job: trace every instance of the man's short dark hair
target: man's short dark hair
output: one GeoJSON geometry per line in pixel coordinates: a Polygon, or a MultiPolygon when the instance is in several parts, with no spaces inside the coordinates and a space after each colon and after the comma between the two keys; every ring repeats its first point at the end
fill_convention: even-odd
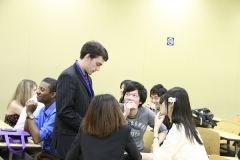
{"type": "Polygon", "coordinates": [[[51,93],[54,92],[56,92],[57,80],[52,78],[46,78],[42,80],[42,82],[46,82],[46,83],[50,84],[49,87],[51,93]]]}
{"type": "Polygon", "coordinates": [[[81,50],[80,53],[80,59],[82,59],[86,56],[85,55],[89,53],[91,58],[96,58],[100,56],[102,56],[105,62],[106,61],[108,60],[108,53],[106,49],[98,42],[94,41],[90,41],[88,42],[87,42],[83,45],[81,50]]]}
{"type": "Polygon", "coordinates": [[[162,86],[164,85],[160,84],[156,84],[158,85],[154,85],[151,89],[150,92],[150,96],[153,95],[158,95],[160,97],[167,92],[167,89],[162,86]]]}
{"type": "Polygon", "coordinates": [[[147,91],[143,85],[138,82],[134,81],[130,81],[128,85],[127,84],[126,89],[125,87],[123,93],[123,97],[125,96],[126,92],[131,92],[135,90],[138,90],[138,93],[140,97],[140,102],[141,102],[143,103],[138,106],[139,107],[143,106],[141,105],[145,103],[147,96],[147,91]]]}

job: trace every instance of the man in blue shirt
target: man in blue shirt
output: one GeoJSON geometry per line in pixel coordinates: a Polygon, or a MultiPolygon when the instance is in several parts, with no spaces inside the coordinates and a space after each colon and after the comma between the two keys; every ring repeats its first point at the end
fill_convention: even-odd
{"type": "Polygon", "coordinates": [[[44,78],[36,92],[37,96],[37,101],[43,103],[44,107],[40,110],[39,115],[35,117],[34,118],[33,113],[37,107],[38,103],[33,101],[34,100],[30,100],[26,102],[26,113],[27,115],[26,120],[24,126],[24,130],[28,132],[32,137],[35,144],[42,142],[43,142],[43,150],[39,155],[40,159],[44,157],[50,156],[51,158],[55,158],[55,153],[50,152],[50,148],[52,137],[56,113],[56,90],[57,80],[50,78],[44,78]]]}

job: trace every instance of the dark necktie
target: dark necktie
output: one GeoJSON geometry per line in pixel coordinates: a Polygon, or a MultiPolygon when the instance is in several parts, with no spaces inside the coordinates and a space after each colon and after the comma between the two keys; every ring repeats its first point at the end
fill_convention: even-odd
{"type": "Polygon", "coordinates": [[[90,85],[87,74],[84,75],[85,79],[85,80],[88,86],[90,86],[90,85]]]}

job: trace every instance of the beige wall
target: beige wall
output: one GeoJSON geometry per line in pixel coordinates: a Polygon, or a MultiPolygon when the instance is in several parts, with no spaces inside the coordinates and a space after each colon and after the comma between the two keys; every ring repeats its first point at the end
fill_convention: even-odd
{"type": "Polygon", "coordinates": [[[46,77],[57,78],[60,73],[78,59],[81,46],[88,40],[97,40],[107,48],[110,58],[103,66],[100,71],[92,75],[95,94],[106,93],[111,93],[119,100],[119,85],[122,80],[129,79],[141,82],[149,90],[153,85],[160,83],[169,89],[175,86],[185,87],[189,94],[192,108],[207,107],[211,109],[216,116],[231,119],[240,113],[240,31],[240,0],[234,0],[118,0],[20,0],[0,0],[0,76],[0,98],[1,104],[0,119],[3,119],[7,104],[17,85],[22,79],[27,78],[34,80],[39,84],[42,79],[46,77]],[[166,37],[175,37],[175,46],[166,46],[166,37]]]}

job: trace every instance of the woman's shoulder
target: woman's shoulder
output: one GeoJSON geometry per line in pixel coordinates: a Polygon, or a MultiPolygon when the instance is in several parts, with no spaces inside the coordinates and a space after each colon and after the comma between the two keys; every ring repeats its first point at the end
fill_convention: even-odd
{"type": "Polygon", "coordinates": [[[22,110],[23,108],[23,106],[19,105],[16,100],[14,100],[10,102],[7,110],[7,114],[12,114],[17,113],[14,111],[18,110],[22,110]]]}
{"type": "Polygon", "coordinates": [[[125,132],[130,133],[131,129],[131,127],[127,124],[119,128],[120,133],[121,132],[125,132]]]}

